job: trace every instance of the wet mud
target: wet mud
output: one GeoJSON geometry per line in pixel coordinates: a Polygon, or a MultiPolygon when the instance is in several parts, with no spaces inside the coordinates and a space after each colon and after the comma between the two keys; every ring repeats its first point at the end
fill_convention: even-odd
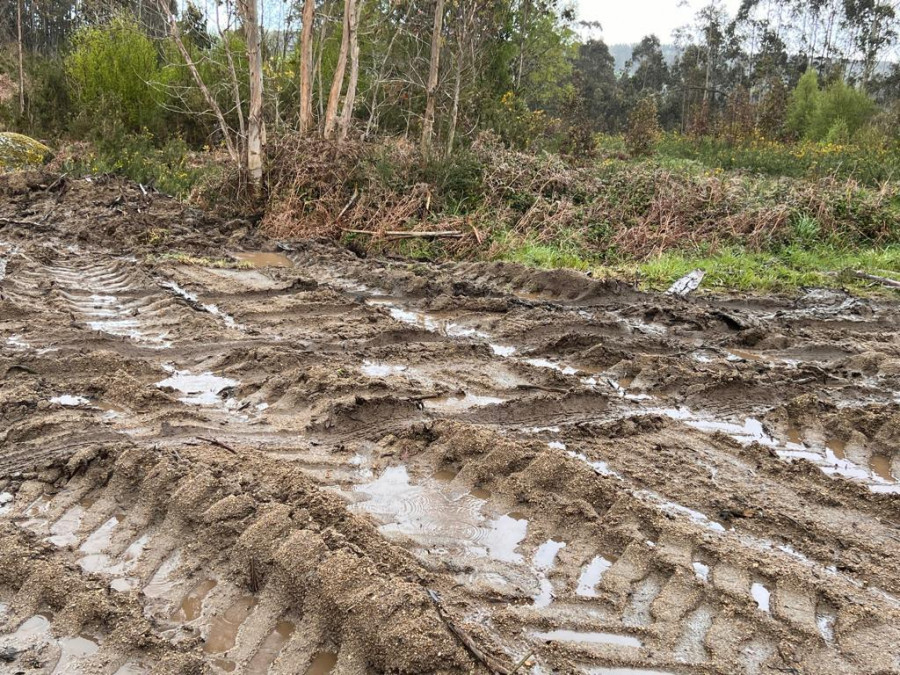
{"type": "Polygon", "coordinates": [[[426,264],[367,259],[315,242],[260,242],[246,223],[222,222],[125,183],[26,175],[0,182],[0,672],[49,673],[534,673],[900,673],[900,435],[898,303],[814,290],[799,297],[663,297],[568,271],[540,271],[503,263],[426,264]],[[162,255],[167,246],[201,260],[162,255]]]}

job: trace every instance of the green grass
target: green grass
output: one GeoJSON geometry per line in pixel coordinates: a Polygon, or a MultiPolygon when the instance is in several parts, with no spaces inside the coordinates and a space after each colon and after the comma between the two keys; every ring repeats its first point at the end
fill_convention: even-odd
{"type": "Polygon", "coordinates": [[[849,288],[864,294],[897,294],[892,290],[853,276],[847,272],[858,270],[871,274],[900,280],[900,245],[877,249],[846,250],[820,246],[810,248],[794,245],[772,252],[754,252],[732,249],[705,256],[674,252],[644,261],[607,264],[569,249],[560,249],[551,244],[521,243],[496,253],[495,258],[543,268],[565,267],[593,272],[596,278],[616,277],[631,280],[637,277],[645,290],[663,290],[680,277],[698,268],[707,272],[701,289],[714,292],[741,291],[761,293],[795,293],[805,287],[822,287],[849,288]]]}

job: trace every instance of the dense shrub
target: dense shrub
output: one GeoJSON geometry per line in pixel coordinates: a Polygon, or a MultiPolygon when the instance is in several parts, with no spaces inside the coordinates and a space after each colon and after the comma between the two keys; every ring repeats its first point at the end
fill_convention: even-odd
{"type": "Polygon", "coordinates": [[[161,126],[163,116],[159,105],[163,96],[158,85],[160,70],[156,47],[133,20],[123,15],[114,18],[104,26],[90,26],[80,29],[73,38],[73,49],[66,60],[66,70],[71,82],[73,93],[83,125],[88,129],[101,120],[107,125],[118,124],[126,131],[139,132],[145,128],[156,129],[161,126]]]}

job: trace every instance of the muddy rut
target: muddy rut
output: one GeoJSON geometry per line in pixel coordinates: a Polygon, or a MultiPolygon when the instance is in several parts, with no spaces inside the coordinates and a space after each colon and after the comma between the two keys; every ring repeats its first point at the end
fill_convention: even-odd
{"type": "Polygon", "coordinates": [[[321,243],[260,241],[243,221],[221,222],[123,182],[57,179],[37,174],[1,183],[0,237],[0,673],[609,673],[900,673],[900,438],[898,304],[816,289],[795,298],[670,298],[564,271],[537,271],[510,264],[427,264],[365,259],[321,243]]]}

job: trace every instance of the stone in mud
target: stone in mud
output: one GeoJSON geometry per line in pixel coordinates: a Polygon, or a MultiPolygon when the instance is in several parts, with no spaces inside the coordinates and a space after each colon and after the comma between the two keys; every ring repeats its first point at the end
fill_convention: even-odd
{"type": "Polygon", "coordinates": [[[51,154],[50,148],[27,136],[11,132],[0,132],[0,171],[9,171],[42,164],[51,154]]]}

